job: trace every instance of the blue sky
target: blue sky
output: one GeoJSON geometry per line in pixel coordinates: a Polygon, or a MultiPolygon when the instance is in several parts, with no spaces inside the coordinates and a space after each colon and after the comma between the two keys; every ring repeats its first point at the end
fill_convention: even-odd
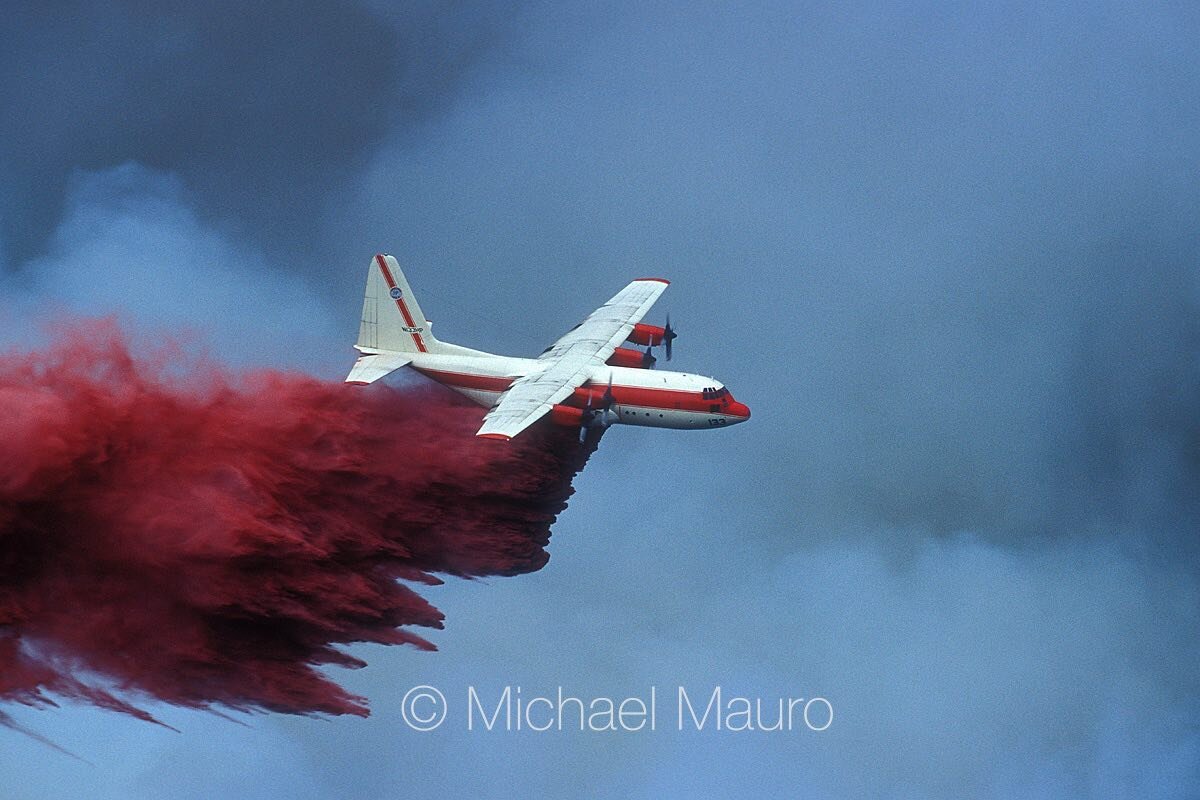
{"type": "Polygon", "coordinates": [[[369,720],[247,716],[245,723],[150,704],[178,733],[85,707],[8,713],[86,759],[78,763],[14,733],[1,733],[0,774],[11,797],[343,797],[527,796],[600,797],[731,796],[865,798],[1189,797],[1200,780],[1200,589],[1195,532],[1200,521],[1200,213],[1198,11],[1185,4],[612,4],[601,10],[545,4],[340,3],[266,8],[82,2],[59,14],[18,7],[0,35],[0,102],[0,319],[7,344],[30,346],[59,313],[118,314],[143,336],[177,335],[237,366],[284,366],[339,380],[351,362],[364,271],[374,251],[396,253],[443,339],[498,352],[532,356],[633,277],[659,274],[673,281],[650,321],[669,311],[682,333],[673,367],[717,376],[755,411],[750,424],[712,434],[617,428],[606,436],[554,531],[547,568],[520,578],[450,582],[427,593],[448,617],[435,654],[368,646],[356,650],[371,666],[334,675],[373,703],[369,720]],[[415,684],[439,686],[459,713],[469,686],[621,697],[683,685],[756,697],[825,696],[837,715],[827,732],[496,733],[408,730],[400,700],[415,684]]]}

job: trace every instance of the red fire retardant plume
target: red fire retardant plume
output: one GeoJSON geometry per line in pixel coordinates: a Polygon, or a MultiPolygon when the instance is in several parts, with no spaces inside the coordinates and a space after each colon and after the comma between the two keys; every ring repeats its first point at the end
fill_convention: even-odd
{"type": "Polygon", "coordinates": [[[352,387],[274,371],[235,376],[211,367],[180,368],[164,355],[137,360],[113,325],[96,323],[72,332],[44,353],[0,355],[0,700],[53,705],[51,695],[74,698],[151,719],[133,703],[142,695],[189,707],[222,706],[294,713],[367,714],[364,698],[350,695],[313,668],[321,664],[363,666],[338,646],[357,641],[434,647],[412,627],[441,628],[443,615],[408,585],[440,583],[434,575],[518,575],[544,566],[550,525],[566,504],[572,478],[587,458],[573,430],[536,427],[509,444],[474,438],[483,411],[440,387],[400,391],[384,386],[352,387]]]}

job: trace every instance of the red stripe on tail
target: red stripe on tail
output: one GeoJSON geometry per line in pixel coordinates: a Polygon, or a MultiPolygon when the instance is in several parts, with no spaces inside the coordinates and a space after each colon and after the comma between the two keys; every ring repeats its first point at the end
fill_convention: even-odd
{"type": "MultiPolygon", "coordinates": [[[[385,257],[381,254],[376,254],[376,261],[381,270],[390,290],[398,287],[387,265],[385,257]]],[[[404,319],[407,327],[412,328],[416,327],[414,320],[409,311],[402,295],[394,300],[404,319]]],[[[424,353],[428,351],[420,334],[414,331],[410,333],[419,352],[424,353]]]]}

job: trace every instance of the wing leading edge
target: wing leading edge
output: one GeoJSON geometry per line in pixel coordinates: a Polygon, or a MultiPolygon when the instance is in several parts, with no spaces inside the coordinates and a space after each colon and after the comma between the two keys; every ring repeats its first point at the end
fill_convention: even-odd
{"type": "Polygon", "coordinates": [[[510,440],[549,412],[551,408],[568,397],[591,377],[593,368],[602,365],[631,332],[665,290],[669,282],[659,278],[644,278],[633,281],[547,349],[538,359],[546,366],[517,379],[486,415],[477,436],[510,440]]]}

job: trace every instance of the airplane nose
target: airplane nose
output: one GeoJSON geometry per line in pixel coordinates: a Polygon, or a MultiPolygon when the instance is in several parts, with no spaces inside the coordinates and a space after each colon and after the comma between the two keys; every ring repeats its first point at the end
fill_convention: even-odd
{"type": "Polygon", "coordinates": [[[735,401],[730,403],[728,411],[731,415],[739,418],[739,421],[743,421],[750,418],[751,414],[750,410],[747,405],[740,402],[735,401]]]}

